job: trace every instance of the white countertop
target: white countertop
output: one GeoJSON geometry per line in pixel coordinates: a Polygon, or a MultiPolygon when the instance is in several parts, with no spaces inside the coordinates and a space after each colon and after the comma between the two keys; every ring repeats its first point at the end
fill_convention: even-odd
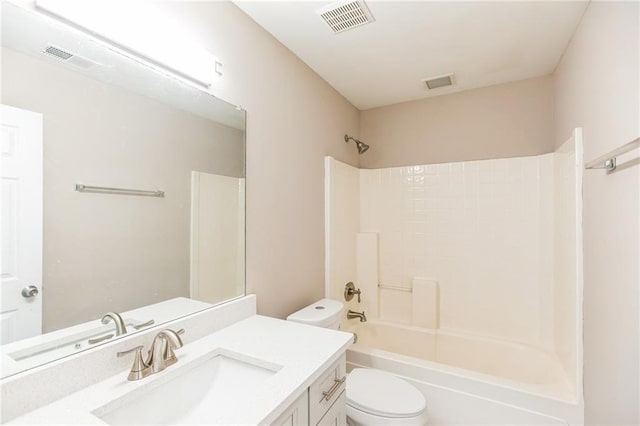
{"type": "Polygon", "coordinates": [[[111,402],[127,396],[134,390],[147,386],[154,386],[154,382],[168,382],[178,374],[180,369],[194,365],[206,355],[215,350],[229,351],[283,367],[259,384],[246,390],[242,399],[215,410],[211,415],[209,424],[267,424],[272,422],[314,382],[322,372],[340,357],[352,343],[352,334],[328,329],[313,327],[258,315],[254,315],[196,341],[189,341],[189,329],[183,334],[184,347],[176,351],[179,361],[165,370],[141,380],[131,382],[127,381],[128,370],[13,420],[10,424],[106,424],[91,413],[111,402]]]}

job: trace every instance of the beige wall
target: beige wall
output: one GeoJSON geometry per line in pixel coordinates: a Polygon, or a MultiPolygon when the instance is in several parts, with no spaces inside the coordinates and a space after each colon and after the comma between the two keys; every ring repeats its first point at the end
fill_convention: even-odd
{"type": "Polygon", "coordinates": [[[166,2],[161,5],[170,9],[174,18],[183,21],[224,64],[224,77],[213,93],[233,103],[242,105],[247,111],[247,291],[258,295],[258,313],[282,317],[324,296],[324,155],[330,155],[350,164],[357,164],[358,156],[355,148],[344,143],[343,134],[358,132],[359,112],[298,58],[230,2],[166,2]]]}
{"type": "MultiPolygon", "coordinates": [[[[243,132],[211,121],[113,86],[88,78],[59,65],[2,48],[2,103],[44,114],[44,167],[43,328],[45,332],[96,319],[108,311],[122,312],[175,297],[189,295],[190,187],[192,170],[240,177],[243,172],[243,132]],[[129,197],[98,194],[81,194],[72,190],[76,182],[91,185],[165,190],[166,198],[129,197]]],[[[231,291],[237,291],[234,282],[231,291]]]]}
{"type": "MultiPolygon", "coordinates": [[[[609,174],[601,170],[585,170],[584,191],[584,388],[586,424],[640,424],[639,366],[640,358],[639,348],[640,224],[640,172],[637,152],[618,159],[629,164],[609,174]]],[[[556,104],[555,139],[557,146],[568,138],[573,127],[584,127],[585,161],[590,160],[640,135],[640,83],[639,52],[640,2],[591,2],[554,75],[556,104]]]]}
{"type": "Polygon", "coordinates": [[[364,168],[390,167],[417,164],[427,164],[534,155],[553,151],[553,87],[551,78],[547,76],[415,101],[361,111],[360,137],[372,147],[360,159],[360,166],[364,168]]]}

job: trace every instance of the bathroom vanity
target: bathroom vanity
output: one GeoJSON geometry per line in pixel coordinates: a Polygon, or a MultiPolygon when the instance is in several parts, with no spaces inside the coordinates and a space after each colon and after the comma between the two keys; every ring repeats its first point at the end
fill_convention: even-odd
{"type": "MultiPolygon", "coordinates": [[[[251,315],[233,324],[195,340],[191,340],[187,326],[183,335],[184,346],[176,351],[178,362],[164,370],[140,380],[127,381],[128,368],[100,381],[12,420],[10,424],[190,424],[266,424],[289,425],[346,424],[345,395],[345,351],[352,343],[352,334],[310,326],[257,315],[251,315]]],[[[101,351],[110,349],[114,361],[116,356],[115,346],[121,347],[127,340],[116,345],[106,345],[101,351]]],[[[83,366],[82,359],[77,359],[77,366],[83,366]]],[[[134,348],[138,343],[130,342],[134,348]]]]}

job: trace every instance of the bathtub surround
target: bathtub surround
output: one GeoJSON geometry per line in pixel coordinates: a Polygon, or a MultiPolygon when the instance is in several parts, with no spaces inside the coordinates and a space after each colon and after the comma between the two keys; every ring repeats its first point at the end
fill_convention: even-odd
{"type": "MultiPolygon", "coordinates": [[[[365,312],[373,313],[378,312],[379,298],[377,283],[379,283],[379,268],[373,268],[369,265],[376,265],[378,261],[379,245],[379,235],[375,232],[365,233],[359,232],[356,236],[356,245],[355,250],[356,262],[356,269],[354,277],[358,278],[362,294],[365,294],[362,307],[365,312]]],[[[345,239],[340,236],[335,236],[334,238],[340,246],[345,243],[345,239]]],[[[342,274],[347,274],[354,271],[349,266],[344,265],[348,267],[342,269],[342,274]]],[[[333,256],[329,253],[327,257],[333,260],[333,256]]],[[[332,281],[327,280],[327,284],[332,281]]],[[[351,306],[355,305],[352,302],[351,306]]]]}
{"type": "Polygon", "coordinates": [[[553,223],[552,262],[553,286],[551,295],[553,302],[552,318],[553,340],[552,348],[558,357],[570,382],[575,384],[578,399],[582,401],[583,353],[582,348],[583,322],[582,324],[583,284],[583,192],[583,144],[575,141],[582,141],[582,129],[576,129],[572,137],[558,148],[553,155],[553,223]]]}
{"type": "MultiPolygon", "coordinates": [[[[575,172],[575,155],[562,161],[558,153],[539,156],[414,166],[384,169],[359,169],[328,159],[327,165],[334,174],[328,181],[329,246],[337,251],[326,253],[331,265],[327,271],[330,294],[339,298],[341,283],[358,278],[356,285],[363,290],[362,306],[375,318],[410,325],[433,324],[443,328],[534,345],[551,350],[554,346],[554,308],[559,315],[562,307],[554,307],[554,244],[576,247],[573,240],[565,244],[561,234],[554,240],[555,198],[564,199],[576,192],[575,183],[567,182],[567,194],[555,182],[554,172],[563,183],[575,172]],[[417,295],[421,296],[419,319],[413,318],[412,305],[417,295]],[[354,198],[359,200],[359,209],[343,206],[353,206],[354,198]],[[346,262],[355,256],[356,264],[346,262]]],[[[575,152],[570,143],[563,148],[570,153],[575,152]]],[[[356,310],[359,306],[351,301],[348,308],[356,310]]],[[[575,264],[575,257],[567,259],[575,264]]]]}
{"type": "MultiPolygon", "coordinates": [[[[325,294],[332,299],[343,301],[344,286],[347,282],[354,281],[356,271],[358,267],[363,274],[367,264],[359,263],[357,252],[364,258],[368,253],[369,258],[364,260],[374,260],[377,255],[377,248],[360,252],[356,251],[356,238],[350,237],[359,230],[360,205],[359,198],[359,170],[355,167],[345,164],[330,157],[325,157],[325,272],[325,294]]],[[[358,310],[357,297],[345,304],[345,310],[358,310]]],[[[371,287],[357,284],[364,294],[373,294],[371,287]]],[[[370,280],[377,280],[377,270],[370,270],[370,280]]],[[[363,250],[366,241],[359,241],[363,250]]],[[[364,304],[365,311],[371,310],[364,304]]],[[[377,234],[371,237],[377,239],[377,234]]],[[[365,296],[363,303],[367,300],[365,296]]]]}
{"type": "MultiPolygon", "coordinates": [[[[582,418],[581,377],[581,231],[581,205],[582,159],[580,128],[555,153],[538,156],[363,170],[327,158],[327,245],[338,253],[327,252],[327,294],[339,297],[345,281],[353,281],[362,291],[362,302],[348,301],[347,309],[367,312],[369,321],[361,326],[345,319],[342,328],[355,331],[359,335],[358,345],[369,357],[364,366],[376,366],[380,350],[414,358],[410,363],[438,369],[436,362],[468,370],[460,373],[465,376],[482,373],[482,381],[505,387],[492,403],[507,402],[506,388],[537,394],[542,400],[525,402],[518,410],[539,410],[539,414],[578,424],[582,418]],[[356,264],[346,264],[347,252],[355,249],[356,264]],[[353,207],[353,198],[359,200],[359,209],[353,207]]],[[[455,421],[441,412],[446,424],[455,421]]],[[[455,392],[455,384],[442,384],[455,392]]]]}
{"type": "MultiPolygon", "coordinates": [[[[412,280],[433,281],[440,292],[440,327],[550,348],[552,336],[545,321],[552,309],[552,233],[553,155],[391,168],[360,170],[360,231],[379,233],[379,260],[372,267],[379,267],[380,301],[378,316],[381,320],[417,325],[412,315],[412,300],[423,291],[413,293],[412,280]]],[[[428,311],[434,312],[435,295],[422,302],[428,311]]]]}
{"type": "Polygon", "coordinates": [[[440,328],[440,287],[437,280],[424,278],[413,278],[411,284],[412,294],[413,292],[411,309],[412,315],[412,322],[415,326],[423,328],[434,329],[440,328]]]}
{"type": "MultiPolygon", "coordinates": [[[[640,260],[640,171],[637,159],[640,154],[637,150],[619,158],[619,168],[611,174],[597,169],[585,171],[584,182],[584,279],[584,379],[585,425],[628,425],[640,423],[640,260]]],[[[555,135],[556,147],[562,143],[567,132],[575,126],[583,126],[585,160],[589,161],[639,136],[640,130],[640,2],[591,2],[554,74],[555,114],[555,135]]]]}

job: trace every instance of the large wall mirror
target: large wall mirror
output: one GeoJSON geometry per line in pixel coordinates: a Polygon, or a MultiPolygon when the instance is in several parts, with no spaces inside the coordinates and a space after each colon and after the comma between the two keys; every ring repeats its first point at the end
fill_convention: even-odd
{"type": "Polygon", "coordinates": [[[2,240],[1,325],[3,377],[119,338],[245,294],[245,111],[175,77],[119,53],[87,35],[39,12],[3,2],[1,68],[2,170],[2,240]]]}

